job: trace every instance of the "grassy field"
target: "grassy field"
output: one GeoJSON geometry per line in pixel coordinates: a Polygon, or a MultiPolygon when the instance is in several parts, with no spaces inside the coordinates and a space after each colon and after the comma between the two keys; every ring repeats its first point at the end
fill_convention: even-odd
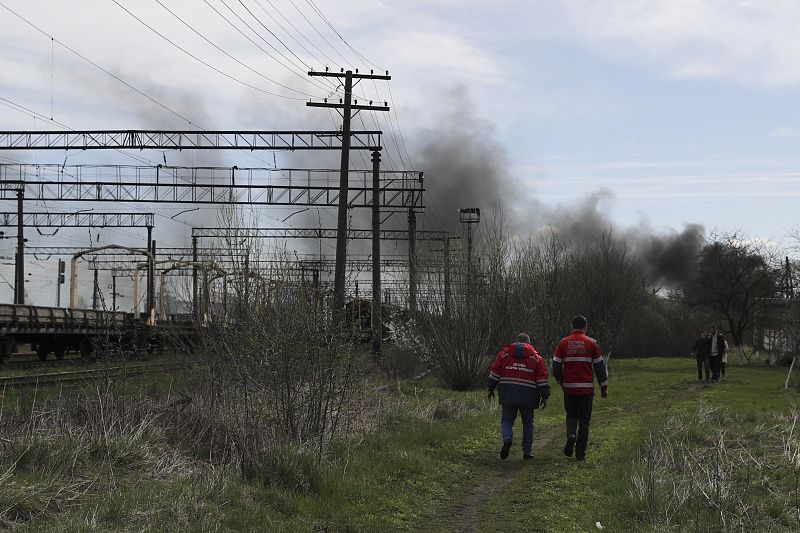
{"type": "Polygon", "coordinates": [[[486,400],[483,391],[456,393],[438,388],[432,380],[396,387],[381,394],[388,407],[377,431],[365,432],[334,449],[321,463],[300,448],[280,448],[256,477],[228,471],[176,449],[166,435],[129,432],[75,455],[74,443],[29,440],[24,450],[0,439],[0,526],[23,531],[537,531],[599,531],[597,522],[607,531],[794,531],[800,529],[798,480],[800,428],[795,428],[797,391],[782,389],[786,369],[731,366],[726,382],[709,386],[695,382],[693,361],[686,359],[615,360],[611,370],[609,399],[596,398],[590,445],[585,464],[563,456],[563,413],[561,393],[556,387],[548,409],[536,413],[536,459],[523,462],[516,444],[508,461],[499,460],[498,407],[486,400]],[[93,490],[83,490],[94,480],[93,490]]]}

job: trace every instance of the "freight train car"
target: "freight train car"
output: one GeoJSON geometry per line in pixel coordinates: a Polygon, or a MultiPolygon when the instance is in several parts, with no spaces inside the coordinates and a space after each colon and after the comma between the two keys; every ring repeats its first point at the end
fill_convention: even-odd
{"type": "Polygon", "coordinates": [[[92,357],[98,352],[121,350],[132,351],[145,350],[149,352],[166,344],[171,336],[183,343],[190,339],[193,323],[169,321],[162,326],[147,326],[143,321],[135,319],[132,313],[78,309],[71,309],[11,304],[0,304],[0,363],[17,350],[18,345],[29,343],[40,359],[45,360],[52,353],[58,359],[62,359],[68,351],[75,351],[84,357],[92,357]]]}

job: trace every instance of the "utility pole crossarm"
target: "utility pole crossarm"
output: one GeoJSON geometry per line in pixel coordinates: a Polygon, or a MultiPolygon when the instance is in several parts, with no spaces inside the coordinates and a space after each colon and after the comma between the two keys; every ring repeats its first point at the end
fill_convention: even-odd
{"type": "MultiPolygon", "coordinates": [[[[384,80],[391,80],[391,76],[386,73],[385,75],[375,74],[371,71],[370,74],[364,74],[356,72],[350,74],[353,79],[361,79],[384,80]]],[[[333,77],[340,78],[346,76],[348,72],[335,72],[309,71],[307,75],[314,77],[333,77]]]]}
{"type": "MultiPolygon", "coordinates": [[[[349,107],[353,110],[376,111],[388,111],[391,109],[387,106],[365,105],[354,104],[349,107]]],[[[341,104],[322,102],[308,102],[305,104],[309,107],[330,108],[343,109],[345,105],[341,104]]]]}

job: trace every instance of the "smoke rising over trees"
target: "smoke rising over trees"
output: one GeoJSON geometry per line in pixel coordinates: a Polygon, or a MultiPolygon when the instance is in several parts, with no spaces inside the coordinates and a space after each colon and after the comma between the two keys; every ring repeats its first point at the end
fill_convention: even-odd
{"type": "Polygon", "coordinates": [[[565,205],[548,204],[537,198],[534,188],[535,182],[510,174],[511,165],[501,140],[497,138],[491,124],[474,115],[467,91],[462,87],[452,91],[446,100],[450,106],[441,109],[437,127],[423,131],[419,134],[414,162],[425,171],[425,216],[438,227],[459,232],[457,209],[463,207],[479,207],[487,220],[500,207],[507,229],[512,237],[521,239],[554,233],[563,241],[580,248],[593,242],[604,234],[613,233],[616,239],[640,265],[649,283],[672,286],[687,280],[703,241],[705,227],[698,223],[687,223],[682,230],[661,233],[639,228],[616,228],[603,208],[603,202],[613,200],[612,193],[603,189],[589,192],[582,202],[565,205]]]}

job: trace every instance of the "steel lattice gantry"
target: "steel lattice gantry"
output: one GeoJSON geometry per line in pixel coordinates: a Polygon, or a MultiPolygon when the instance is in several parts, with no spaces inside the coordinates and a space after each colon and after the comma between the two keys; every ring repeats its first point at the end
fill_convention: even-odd
{"type": "MultiPolygon", "coordinates": [[[[335,259],[331,258],[301,259],[251,259],[247,263],[248,268],[253,271],[265,269],[286,267],[295,270],[315,270],[327,272],[332,272],[335,264],[335,259]]],[[[88,269],[105,271],[112,270],[117,272],[128,271],[133,272],[136,263],[142,261],[120,256],[98,256],[88,260],[88,269]]],[[[406,273],[408,265],[406,258],[392,258],[380,259],[381,271],[396,273],[406,273]]],[[[350,258],[348,264],[353,272],[370,272],[372,268],[372,261],[370,257],[350,258]]],[[[433,271],[441,270],[442,261],[430,260],[419,261],[419,266],[424,269],[429,268],[433,271]]],[[[224,268],[229,266],[233,257],[215,258],[200,258],[200,262],[211,261],[224,268]]],[[[236,264],[241,268],[244,264],[240,261],[236,264]]],[[[156,261],[164,261],[160,256],[156,261]]]]}
{"type": "MultiPolygon", "coordinates": [[[[287,169],[223,167],[135,166],[125,165],[46,165],[2,164],[0,168],[0,199],[14,199],[21,190],[27,200],[58,201],[127,202],[193,204],[245,204],[333,207],[339,206],[339,170],[329,169],[287,169]]],[[[422,196],[424,189],[421,171],[384,171],[380,173],[379,202],[381,209],[394,210],[423,209],[422,196]]],[[[371,207],[373,202],[372,171],[356,170],[350,173],[352,183],[348,188],[347,202],[350,207],[371,207]]]]}
{"type": "MultiPolygon", "coordinates": [[[[198,150],[293,151],[312,150],[342,150],[342,132],[336,131],[202,131],[180,130],[101,130],[97,131],[0,131],[0,150],[115,150],[119,149],[198,150]]],[[[371,151],[381,149],[381,131],[350,131],[350,149],[371,151]]]]}
{"type": "MultiPolygon", "coordinates": [[[[337,228],[218,228],[192,228],[192,238],[217,238],[234,239],[257,238],[297,239],[334,239],[337,235],[337,228]]],[[[380,240],[387,241],[407,241],[409,237],[409,230],[380,230],[379,235],[380,240]]],[[[445,231],[416,231],[416,239],[422,241],[443,241],[448,238],[449,233],[445,231]]],[[[347,239],[371,239],[373,234],[372,229],[347,229],[347,239]]]]}
{"type": "MultiPolygon", "coordinates": [[[[23,225],[29,227],[89,227],[94,228],[101,227],[154,227],[154,213],[110,213],[84,212],[82,213],[23,213],[23,225]]],[[[18,226],[18,212],[0,212],[0,226],[18,226]]]]}
{"type": "MultiPolygon", "coordinates": [[[[72,256],[87,249],[84,247],[50,247],[43,246],[39,247],[25,247],[25,255],[32,255],[38,257],[61,256],[72,256]]],[[[182,259],[186,260],[191,258],[194,250],[190,247],[162,247],[157,249],[157,259],[182,259]]],[[[222,257],[238,257],[240,253],[233,251],[229,251],[212,248],[199,248],[197,253],[204,258],[204,260],[222,257]]],[[[120,254],[112,250],[101,251],[101,252],[86,254],[88,256],[111,259],[119,257],[126,257],[125,254],[120,254]]]]}

